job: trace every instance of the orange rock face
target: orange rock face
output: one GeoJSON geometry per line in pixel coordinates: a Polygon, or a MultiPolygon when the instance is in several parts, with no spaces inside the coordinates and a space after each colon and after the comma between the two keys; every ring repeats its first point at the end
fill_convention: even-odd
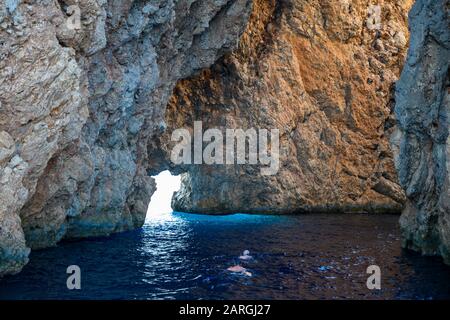
{"type": "Polygon", "coordinates": [[[401,212],[405,197],[398,183],[388,142],[389,135],[396,122],[392,115],[394,83],[399,77],[405,58],[408,41],[407,15],[413,0],[385,1],[377,7],[374,1],[362,0],[347,1],[255,0],[252,17],[238,49],[196,77],[181,81],[175,90],[167,111],[168,134],[176,128],[184,127],[192,129],[193,121],[202,121],[204,128],[280,129],[280,168],[275,176],[262,176],[258,167],[250,165],[196,165],[186,166],[181,190],[173,197],[174,209],[190,212],[221,213],[240,212],[263,213],[332,212],[401,212]]]}

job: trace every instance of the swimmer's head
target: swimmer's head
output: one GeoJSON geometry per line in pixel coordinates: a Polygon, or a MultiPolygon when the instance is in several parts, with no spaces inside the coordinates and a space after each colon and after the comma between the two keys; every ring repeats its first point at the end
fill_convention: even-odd
{"type": "Polygon", "coordinates": [[[249,250],[245,250],[243,253],[244,256],[248,256],[250,254],[249,250]]]}

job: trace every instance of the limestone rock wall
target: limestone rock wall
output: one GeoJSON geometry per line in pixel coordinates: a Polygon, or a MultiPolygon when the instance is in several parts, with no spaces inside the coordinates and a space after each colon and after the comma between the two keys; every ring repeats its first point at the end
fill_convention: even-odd
{"type": "Polygon", "coordinates": [[[0,0],[0,276],[17,272],[27,263],[30,250],[53,246],[62,239],[96,236],[137,228],[143,224],[149,200],[156,187],[151,175],[166,169],[183,176],[182,188],[173,198],[174,209],[191,212],[218,213],[242,212],[259,213],[340,212],[399,212],[407,204],[401,220],[405,246],[430,254],[440,254],[449,259],[449,203],[447,151],[448,131],[449,53],[448,0],[418,0],[411,13],[411,46],[406,67],[393,96],[394,88],[402,69],[408,44],[407,14],[413,1],[331,0],[114,0],[0,0]],[[262,176],[259,166],[243,165],[214,166],[200,165],[174,166],[170,161],[170,135],[175,129],[185,127],[191,130],[194,120],[201,120],[205,128],[280,129],[281,162],[278,175],[262,176]],[[76,8],[80,14],[80,24],[74,29],[68,14],[76,8]],[[378,3],[381,10],[380,21],[370,16],[378,3]],[[388,143],[390,135],[394,156],[388,143]]]}
{"type": "Polygon", "coordinates": [[[165,130],[164,114],[167,102],[177,81],[210,66],[222,55],[236,46],[251,10],[251,0],[129,0],[117,1],[95,0],[36,0],[0,0],[0,275],[17,272],[27,261],[30,248],[42,248],[54,245],[63,238],[94,236],[131,229],[142,225],[150,198],[155,188],[154,183],[146,172],[150,165],[147,141],[165,130]],[[73,12],[80,14],[80,24],[76,26],[76,16],[67,16],[73,12]]]}
{"type": "Polygon", "coordinates": [[[401,212],[406,197],[398,182],[388,138],[396,121],[393,116],[393,87],[400,74],[405,59],[408,43],[407,14],[413,1],[384,1],[380,7],[380,25],[375,27],[369,19],[374,1],[362,0],[346,1],[292,0],[255,1],[253,14],[239,47],[201,75],[179,82],[169,105],[167,114],[168,132],[181,127],[191,128],[194,120],[202,121],[204,129],[248,128],[279,129],[281,162],[278,174],[271,176],[261,176],[259,167],[247,165],[199,165],[187,166],[181,189],[174,197],[173,206],[177,211],[220,213],[240,212],[280,214],[306,212],[401,212]]]}
{"type": "Polygon", "coordinates": [[[410,13],[411,43],[407,62],[397,87],[395,111],[399,126],[392,138],[399,178],[408,198],[406,207],[401,217],[401,224],[404,246],[421,252],[427,255],[442,255],[447,263],[450,263],[450,192],[449,185],[450,153],[449,130],[450,88],[450,2],[446,0],[418,0],[410,13]]]}
{"type": "Polygon", "coordinates": [[[58,27],[51,20],[62,16],[62,11],[56,8],[53,1],[43,2],[37,5],[32,5],[18,1],[1,1],[0,6],[0,274],[20,269],[27,260],[29,249],[26,244],[19,214],[21,209],[34,193],[40,176],[44,173],[48,161],[80,136],[82,127],[88,116],[87,100],[84,94],[86,87],[83,80],[83,71],[78,63],[73,49],[62,46],[56,36],[58,27]]]}

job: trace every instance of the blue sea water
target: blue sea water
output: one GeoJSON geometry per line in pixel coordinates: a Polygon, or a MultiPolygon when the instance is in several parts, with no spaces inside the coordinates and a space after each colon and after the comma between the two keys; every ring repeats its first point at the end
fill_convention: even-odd
{"type": "Polygon", "coordinates": [[[0,280],[0,299],[446,299],[450,298],[450,269],[437,258],[428,258],[402,250],[397,215],[364,215],[360,214],[338,215],[264,216],[254,215],[206,216],[177,213],[171,213],[151,218],[142,229],[109,237],[61,243],[58,247],[32,252],[30,262],[20,274],[0,280]],[[81,269],[81,290],[68,290],[66,286],[67,277],[66,270],[69,265],[78,265],[81,269]],[[366,285],[367,277],[366,270],[369,265],[378,265],[381,270],[381,290],[369,290],[366,285]],[[225,269],[236,264],[244,266],[252,275],[248,276],[231,273],[225,269]],[[241,263],[238,258],[244,250],[249,250],[253,259],[241,263]]]}

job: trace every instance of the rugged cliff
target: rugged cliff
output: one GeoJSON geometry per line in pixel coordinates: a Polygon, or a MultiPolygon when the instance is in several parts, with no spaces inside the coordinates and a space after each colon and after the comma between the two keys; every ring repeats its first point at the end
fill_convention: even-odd
{"type": "Polygon", "coordinates": [[[407,204],[400,221],[403,235],[404,246],[421,252],[427,255],[442,255],[447,263],[450,263],[450,186],[449,182],[450,156],[449,126],[450,90],[450,2],[446,0],[417,0],[410,14],[411,43],[407,62],[397,87],[395,112],[398,120],[398,127],[392,139],[400,181],[406,191],[407,204]]]}
{"type": "MultiPolygon", "coordinates": [[[[214,213],[245,212],[258,213],[337,212],[401,212],[405,195],[398,183],[388,139],[395,122],[392,116],[393,85],[398,78],[406,55],[408,41],[407,16],[412,1],[386,1],[378,7],[370,6],[375,2],[366,0],[346,1],[324,1],[298,0],[256,1],[252,17],[238,49],[198,76],[179,82],[167,111],[168,134],[175,128],[186,127],[192,131],[193,121],[203,121],[203,129],[218,128],[224,132],[226,128],[280,129],[280,167],[277,175],[263,176],[258,166],[246,165],[198,165],[186,166],[181,190],[174,196],[173,207],[180,211],[214,213]]],[[[170,137],[165,137],[162,142],[163,146],[170,137]]]]}
{"type": "Polygon", "coordinates": [[[1,0],[0,8],[0,275],[19,271],[28,260],[29,248],[41,248],[53,245],[63,238],[103,235],[142,226],[150,198],[155,188],[153,180],[147,175],[148,161],[147,141],[165,130],[164,116],[166,104],[177,81],[211,65],[221,56],[235,47],[246,25],[251,9],[251,0],[189,0],[185,1],[163,0],[142,1],[68,0],[43,0],[37,1],[1,0]]]}
{"type": "Polygon", "coordinates": [[[95,0],[42,0],[38,1],[0,0],[0,275],[18,272],[27,261],[30,249],[52,246],[62,239],[105,235],[142,226],[155,185],[150,176],[166,169],[183,176],[182,189],[174,196],[173,205],[178,210],[211,213],[244,212],[258,213],[337,212],[400,212],[406,198],[399,184],[388,139],[391,134],[399,177],[408,197],[407,206],[401,220],[406,246],[431,254],[449,256],[447,130],[449,40],[448,0],[418,0],[411,14],[412,36],[408,63],[396,91],[396,114],[400,127],[395,128],[393,88],[404,63],[408,42],[407,15],[413,0],[383,1],[355,0],[350,1],[318,0],[131,0],[117,1],[95,0]],[[276,175],[262,175],[259,165],[174,165],[170,160],[172,131],[184,127],[192,130],[194,120],[202,121],[204,129],[280,129],[280,165],[276,175]]]}

